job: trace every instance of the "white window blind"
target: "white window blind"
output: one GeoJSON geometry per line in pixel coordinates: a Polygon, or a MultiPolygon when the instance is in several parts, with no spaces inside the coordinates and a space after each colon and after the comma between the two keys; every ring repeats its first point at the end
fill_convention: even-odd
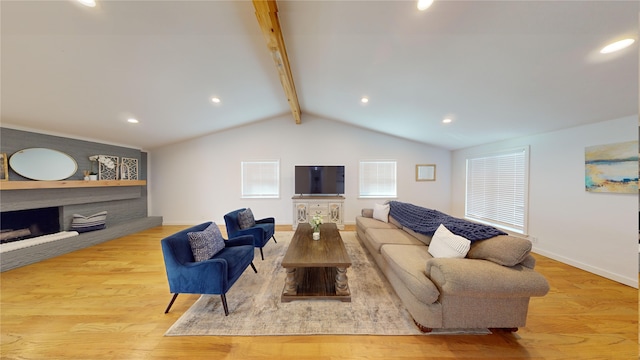
{"type": "Polygon", "coordinates": [[[519,233],[526,234],[528,198],[528,147],[524,147],[494,154],[475,157],[467,159],[467,172],[466,195],[465,218],[489,224],[519,233]]]}
{"type": "Polygon", "coordinates": [[[397,196],[396,173],[396,161],[360,161],[359,188],[359,196],[366,198],[394,198],[397,196]]]}
{"type": "Polygon", "coordinates": [[[249,161],[241,163],[242,191],[242,198],[279,198],[279,160],[273,161],[249,161]]]}

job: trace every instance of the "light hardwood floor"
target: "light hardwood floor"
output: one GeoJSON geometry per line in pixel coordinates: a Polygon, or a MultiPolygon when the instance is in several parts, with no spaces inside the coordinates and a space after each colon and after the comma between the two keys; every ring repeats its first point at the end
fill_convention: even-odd
{"type": "MultiPolygon", "coordinates": [[[[271,337],[163,337],[164,332],[197,300],[197,295],[180,295],[169,314],[163,313],[170,298],[159,241],[182,227],[162,226],[101,244],[35,264],[1,273],[1,340],[1,359],[247,359],[503,359],[638,359],[638,290],[537,255],[537,268],[551,283],[551,291],[546,297],[532,299],[527,324],[516,333],[497,333],[485,336],[293,336],[271,337]]],[[[260,270],[259,254],[254,262],[260,270]]],[[[271,242],[268,246],[280,246],[271,242]]]]}

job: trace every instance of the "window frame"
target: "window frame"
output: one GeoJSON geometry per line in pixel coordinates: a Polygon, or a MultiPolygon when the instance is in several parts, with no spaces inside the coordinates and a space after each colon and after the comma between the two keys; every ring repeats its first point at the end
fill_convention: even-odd
{"type": "Polygon", "coordinates": [[[359,160],[359,185],[358,194],[359,198],[373,199],[378,198],[397,198],[397,185],[398,181],[397,172],[398,165],[396,160],[390,159],[392,160],[359,160]],[[365,184],[364,182],[371,179],[362,178],[366,173],[362,167],[375,164],[379,166],[385,164],[393,164],[393,184],[385,184],[378,181],[374,184],[365,184]],[[371,186],[386,187],[393,188],[392,192],[385,193],[381,192],[379,193],[375,193],[363,194],[363,187],[365,186],[373,187],[371,186]]]}
{"type": "MultiPolygon", "coordinates": [[[[241,198],[254,199],[275,199],[280,198],[280,159],[275,160],[261,160],[241,161],[241,198]],[[267,184],[258,181],[258,183],[253,185],[256,187],[267,187],[269,182],[273,182],[276,184],[271,184],[274,188],[275,192],[251,192],[247,185],[251,185],[246,183],[247,177],[247,172],[251,170],[251,168],[247,168],[247,165],[260,165],[264,166],[271,165],[276,167],[270,170],[275,171],[275,179],[268,179],[265,181],[267,184]]],[[[262,170],[258,177],[262,176],[262,170]]]]}
{"type": "Polygon", "coordinates": [[[482,223],[500,228],[507,231],[524,235],[528,235],[529,173],[529,145],[493,152],[468,156],[465,165],[466,169],[465,186],[465,219],[482,223]],[[478,174],[482,169],[474,169],[474,166],[481,166],[480,161],[483,161],[486,167],[482,176],[478,174]],[[482,196],[489,200],[481,200],[482,196]]]}

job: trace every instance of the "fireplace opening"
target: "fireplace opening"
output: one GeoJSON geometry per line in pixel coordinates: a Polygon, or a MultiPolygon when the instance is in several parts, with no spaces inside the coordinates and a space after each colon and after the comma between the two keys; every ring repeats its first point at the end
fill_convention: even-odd
{"type": "Polygon", "coordinates": [[[60,222],[59,207],[49,207],[45,208],[23,210],[3,212],[0,215],[0,243],[5,243],[17,241],[60,232],[60,222]]]}

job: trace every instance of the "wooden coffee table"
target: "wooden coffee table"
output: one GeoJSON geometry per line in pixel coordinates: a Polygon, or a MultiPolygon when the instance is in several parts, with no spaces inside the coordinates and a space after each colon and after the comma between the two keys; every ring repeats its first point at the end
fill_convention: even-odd
{"type": "Polygon", "coordinates": [[[325,300],[329,299],[350,302],[351,298],[346,271],[351,265],[351,261],[335,223],[321,224],[320,231],[320,240],[312,240],[312,227],[308,224],[299,224],[281,264],[287,273],[283,292],[281,298],[281,302],[315,299],[325,300]]]}

